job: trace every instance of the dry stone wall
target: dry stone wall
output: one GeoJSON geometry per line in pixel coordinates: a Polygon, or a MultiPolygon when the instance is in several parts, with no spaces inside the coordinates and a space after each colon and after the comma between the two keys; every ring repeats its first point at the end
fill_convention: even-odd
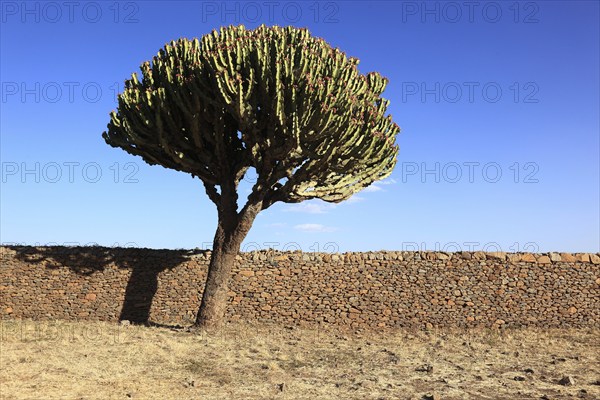
{"type": "MultiPolygon", "coordinates": [[[[444,252],[378,252],[337,254],[261,251],[238,255],[230,284],[227,319],[271,321],[283,324],[332,324],[364,329],[390,327],[467,327],[471,326],[504,327],[532,326],[543,327],[600,327],[600,254],[444,252]]],[[[90,247],[9,247],[0,247],[2,265],[0,271],[0,312],[3,318],[125,320],[140,322],[149,321],[162,324],[187,324],[192,322],[198,308],[210,255],[209,251],[166,250],[90,247]]]]}

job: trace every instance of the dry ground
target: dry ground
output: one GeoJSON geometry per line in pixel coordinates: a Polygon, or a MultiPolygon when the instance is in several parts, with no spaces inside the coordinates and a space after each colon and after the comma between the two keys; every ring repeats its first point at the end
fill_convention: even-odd
{"type": "Polygon", "coordinates": [[[600,330],[547,330],[531,329],[499,332],[485,331],[448,332],[436,330],[415,332],[401,331],[356,334],[303,328],[289,328],[241,323],[230,324],[211,334],[192,334],[183,330],[160,327],[128,326],[96,322],[59,322],[1,321],[2,335],[0,359],[0,399],[7,399],[301,399],[425,399],[429,398],[452,399],[600,399],[600,330]],[[562,385],[557,382],[567,375],[575,381],[573,385],[562,385]]]}

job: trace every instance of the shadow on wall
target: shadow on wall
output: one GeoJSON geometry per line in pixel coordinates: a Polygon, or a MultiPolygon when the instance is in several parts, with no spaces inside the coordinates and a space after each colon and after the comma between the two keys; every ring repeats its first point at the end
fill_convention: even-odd
{"type": "Polygon", "coordinates": [[[112,248],[95,246],[87,247],[65,247],[59,246],[47,247],[7,246],[17,253],[16,258],[22,261],[35,264],[43,264],[50,269],[57,269],[66,267],[78,274],[90,276],[97,272],[103,271],[109,264],[114,264],[117,268],[132,270],[126,288],[124,301],[120,315],[119,320],[128,320],[135,323],[148,323],[153,298],[158,288],[158,275],[163,271],[174,268],[184,262],[190,260],[185,256],[186,250],[159,250],[128,248],[112,248]]]}

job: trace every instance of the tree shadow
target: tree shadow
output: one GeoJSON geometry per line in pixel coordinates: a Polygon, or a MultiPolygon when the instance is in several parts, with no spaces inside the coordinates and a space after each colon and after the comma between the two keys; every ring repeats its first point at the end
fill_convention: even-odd
{"type": "Polygon", "coordinates": [[[131,271],[125,292],[125,296],[119,319],[139,324],[150,324],[149,319],[153,298],[158,288],[158,275],[162,272],[176,267],[182,263],[189,260],[188,256],[192,252],[184,250],[162,250],[131,248],[118,248],[94,246],[80,246],[72,247],[56,246],[42,247],[20,246],[4,246],[16,252],[15,259],[29,263],[41,264],[50,269],[58,269],[66,267],[80,275],[89,276],[105,270],[109,265],[113,264],[119,269],[127,269],[131,271]]]}

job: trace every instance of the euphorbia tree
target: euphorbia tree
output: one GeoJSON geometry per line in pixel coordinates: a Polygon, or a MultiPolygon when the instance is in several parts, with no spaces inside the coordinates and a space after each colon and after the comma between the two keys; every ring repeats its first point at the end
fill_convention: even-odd
{"type": "Polygon", "coordinates": [[[363,76],[357,69],[358,61],[310,34],[306,29],[262,26],[252,30],[239,26],[226,27],[197,39],[181,39],[168,43],[152,60],[141,65],[141,80],[135,73],[126,82],[103,138],[110,145],[142,157],[145,162],[189,173],[203,182],[207,195],[217,206],[218,222],[206,283],[196,322],[197,327],[218,326],[226,309],[228,282],[235,257],[257,214],[276,202],[295,203],[314,198],[337,204],[375,181],[388,177],[396,163],[398,148],[394,140],[400,129],[386,112],[389,101],[380,97],[388,80],[374,71],[363,76]],[[238,205],[237,186],[250,167],[256,170],[257,180],[243,207],[238,205]]]}

